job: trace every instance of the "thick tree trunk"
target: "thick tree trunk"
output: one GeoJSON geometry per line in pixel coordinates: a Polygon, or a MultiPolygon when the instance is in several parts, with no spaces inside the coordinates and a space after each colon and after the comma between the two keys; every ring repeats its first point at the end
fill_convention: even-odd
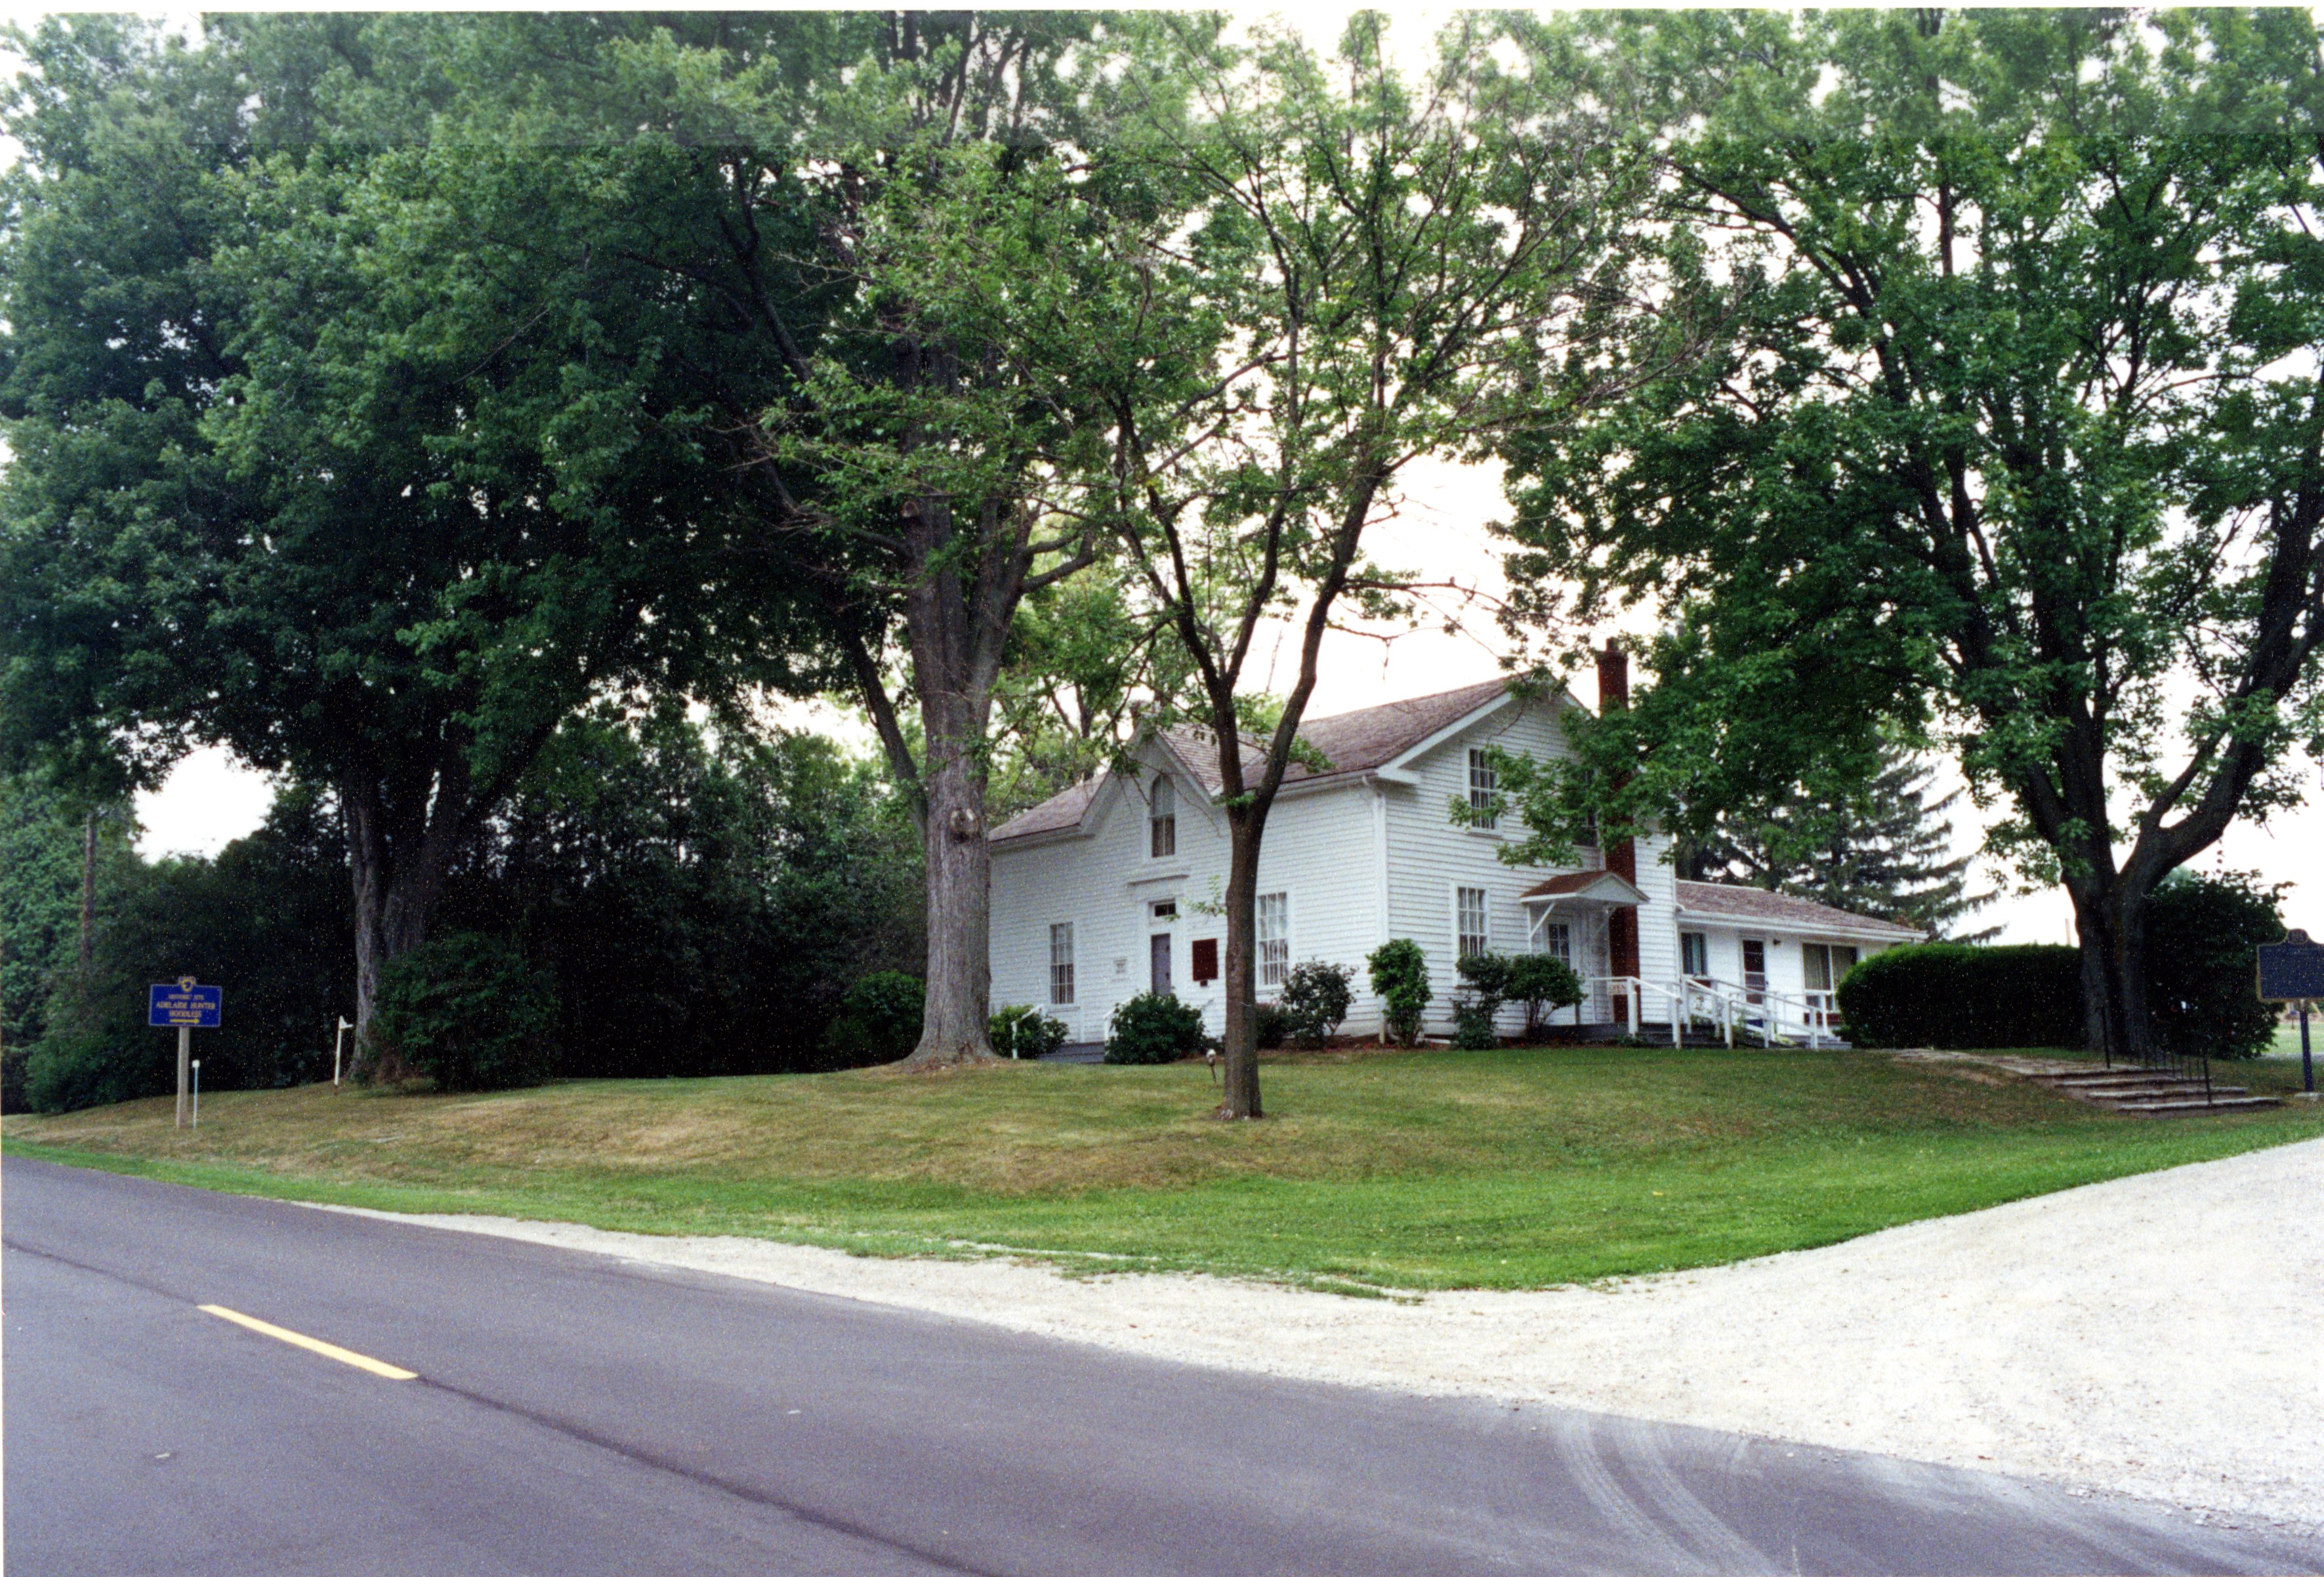
{"type": "Polygon", "coordinates": [[[1225,944],[1222,968],[1224,992],[1223,1095],[1217,1114],[1225,1119],[1258,1119],[1262,1117],[1256,1038],[1256,923],[1257,871],[1265,820],[1264,813],[1247,807],[1229,807],[1230,861],[1224,897],[1225,944]]]}
{"type": "Polygon", "coordinates": [[[923,1034],[903,1066],[916,1069],[995,1060],[990,1041],[990,851],[987,843],[987,730],[1007,628],[1024,581],[1022,554],[991,546],[1001,537],[993,504],[981,517],[979,572],[967,583],[950,557],[956,544],[954,512],[946,500],[923,500],[906,522],[919,575],[905,598],[907,632],[926,745],[919,778],[926,859],[928,931],[923,1034]]]}
{"type": "Polygon", "coordinates": [[[409,808],[400,819],[388,815],[376,784],[341,782],[340,790],[346,827],[355,922],[356,989],[355,1043],[349,1075],[362,1081],[399,1071],[383,1065],[372,1031],[384,966],[424,942],[434,907],[466,823],[466,774],[462,765],[439,779],[425,809],[409,808]],[[401,837],[390,829],[392,819],[404,829],[401,837]]]}
{"type": "Polygon", "coordinates": [[[929,763],[924,774],[927,942],[923,1036],[902,1066],[927,1067],[993,1059],[990,1040],[990,853],[985,835],[986,784],[982,758],[983,722],[981,712],[973,733],[963,733],[967,720],[942,715],[968,707],[926,707],[923,714],[929,719],[929,763]]]}
{"type": "Polygon", "coordinates": [[[2147,991],[2147,964],[2144,909],[2151,885],[2126,873],[2105,881],[2070,884],[2079,935],[2085,1029],[2087,1048],[2112,1062],[2144,1063],[2153,1055],[2147,991]]]}

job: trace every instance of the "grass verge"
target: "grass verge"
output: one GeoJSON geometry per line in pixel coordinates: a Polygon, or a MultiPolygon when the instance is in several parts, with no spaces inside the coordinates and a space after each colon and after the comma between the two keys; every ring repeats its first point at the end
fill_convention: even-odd
{"type": "Polygon", "coordinates": [[[1353,1290],[1536,1286],[1733,1261],[2110,1178],[2324,1135],[2324,1113],[2309,1107],[2157,1123],[2120,1118],[2020,1084],[1987,1083],[1869,1053],[1571,1048],[1482,1053],[1333,1054],[1273,1060],[1265,1073],[1269,1120],[1249,1125],[1213,1121],[1211,1074],[1198,1064],[1130,1069],[1031,1064],[912,1077],[881,1071],[746,1079],[578,1082],[483,1097],[296,1090],[206,1094],[198,1133],[173,1130],[168,1100],[5,1122],[5,1151],[235,1192],[401,1211],[498,1213],[646,1232],[749,1235],[881,1254],[1019,1253],[1081,1270],[1191,1269],[1353,1290]]]}

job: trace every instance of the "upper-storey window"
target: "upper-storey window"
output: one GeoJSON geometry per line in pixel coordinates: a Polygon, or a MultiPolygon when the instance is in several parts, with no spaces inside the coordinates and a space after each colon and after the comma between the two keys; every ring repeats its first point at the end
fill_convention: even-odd
{"type": "Polygon", "coordinates": [[[1499,800],[1498,777],[1489,751],[1472,747],[1467,752],[1470,807],[1479,815],[1471,825],[1489,830],[1496,825],[1499,800]]]}
{"type": "Polygon", "coordinates": [[[1175,786],[1169,778],[1157,776],[1153,782],[1149,803],[1149,857],[1161,858],[1175,855],[1176,844],[1175,786]]]}

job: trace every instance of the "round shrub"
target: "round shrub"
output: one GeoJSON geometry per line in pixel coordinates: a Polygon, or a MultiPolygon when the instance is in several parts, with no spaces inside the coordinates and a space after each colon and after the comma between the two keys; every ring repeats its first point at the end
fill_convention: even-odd
{"type": "Polygon", "coordinates": [[[1197,1054],[1204,1048],[1205,1039],[1198,1010],[1169,994],[1148,991],[1129,999],[1117,1007],[1111,1019],[1104,1056],[1106,1063],[1120,1065],[1164,1064],[1197,1054]]]}
{"type": "Polygon", "coordinates": [[[1464,1000],[1454,1004],[1452,1045],[1458,1049],[1480,1050],[1496,1048],[1500,1043],[1495,1021],[1499,1005],[1464,1000]]]}
{"type": "Polygon", "coordinates": [[[28,1049],[24,1063],[25,1102],[34,1112],[57,1113],[171,1092],[174,1089],[175,1035],[156,1029],[123,1046],[100,1031],[54,1028],[28,1049]]]}
{"type": "Polygon", "coordinates": [[[1310,1047],[1321,1047],[1345,1019],[1351,1008],[1353,970],[1346,965],[1311,961],[1294,966],[1283,984],[1278,1003],[1288,1033],[1310,1047]]]}
{"type": "Polygon", "coordinates": [[[1853,966],[1838,986],[1839,1001],[1850,1039],[1868,1046],[1958,1048],[2081,1046],[2085,1040],[2079,949],[2057,945],[1989,945],[1932,942],[1883,951],[1853,966]]]}
{"type": "Polygon", "coordinates": [[[452,932],[429,940],[393,959],[383,968],[371,1029],[380,1073],[392,1077],[399,1070],[426,1074],[443,1091],[493,1090],[539,1084],[551,1076],[555,1067],[553,1036],[557,1010],[553,982],[506,940],[468,932],[452,932]]]}
{"type": "Polygon", "coordinates": [[[1384,944],[1367,957],[1370,991],[1382,1001],[1387,1027],[1397,1042],[1408,1047],[1417,1040],[1425,1013],[1433,996],[1425,954],[1419,945],[1408,938],[1398,938],[1384,944]]]}
{"type": "Polygon", "coordinates": [[[1559,1008],[1576,1006],[1583,1001],[1584,990],[1579,974],[1566,963],[1550,954],[1517,954],[1510,957],[1504,985],[1508,1000],[1526,1004],[1527,1030],[1541,1028],[1548,1012],[1559,1008]]]}
{"type": "Polygon", "coordinates": [[[857,979],[842,997],[839,1013],[824,1033],[820,1065],[824,1069],[859,1067],[896,1061],[910,1054],[920,1039],[925,1010],[925,983],[919,977],[898,971],[875,971],[857,979]]]}
{"type": "Polygon", "coordinates": [[[1038,1007],[1028,1005],[1005,1007],[990,1019],[989,1038],[997,1055],[1021,1060],[1036,1059],[1056,1050],[1064,1044],[1067,1028],[1061,1019],[1044,1015],[1038,1007]]]}

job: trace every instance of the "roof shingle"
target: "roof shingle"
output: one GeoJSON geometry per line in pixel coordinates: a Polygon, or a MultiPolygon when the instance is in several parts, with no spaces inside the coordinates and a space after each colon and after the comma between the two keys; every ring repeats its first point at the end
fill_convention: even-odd
{"type": "Polygon", "coordinates": [[[1809,899],[1733,883],[1680,881],[1675,883],[1678,906],[1683,912],[1709,917],[1768,923],[1803,928],[1878,933],[1913,940],[1925,935],[1918,929],[1850,912],[1809,899]]]}
{"type": "MultiPolygon", "coordinates": [[[[1330,764],[1323,770],[1312,770],[1296,760],[1286,767],[1286,783],[1371,771],[1498,697],[1508,682],[1499,678],[1457,689],[1305,721],[1299,736],[1330,764]]],[[[1104,779],[1102,775],[1073,786],[1002,824],[991,835],[995,842],[1065,829],[1077,825],[1104,779]]],[[[1213,735],[1209,730],[1184,725],[1164,732],[1163,741],[1207,793],[1217,795],[1223,787],[1213,735]]],[[[1241,742],[1245,774],[1255,777],[1264,761],[1264,746],[1247,737],[1241,742]]]]}

